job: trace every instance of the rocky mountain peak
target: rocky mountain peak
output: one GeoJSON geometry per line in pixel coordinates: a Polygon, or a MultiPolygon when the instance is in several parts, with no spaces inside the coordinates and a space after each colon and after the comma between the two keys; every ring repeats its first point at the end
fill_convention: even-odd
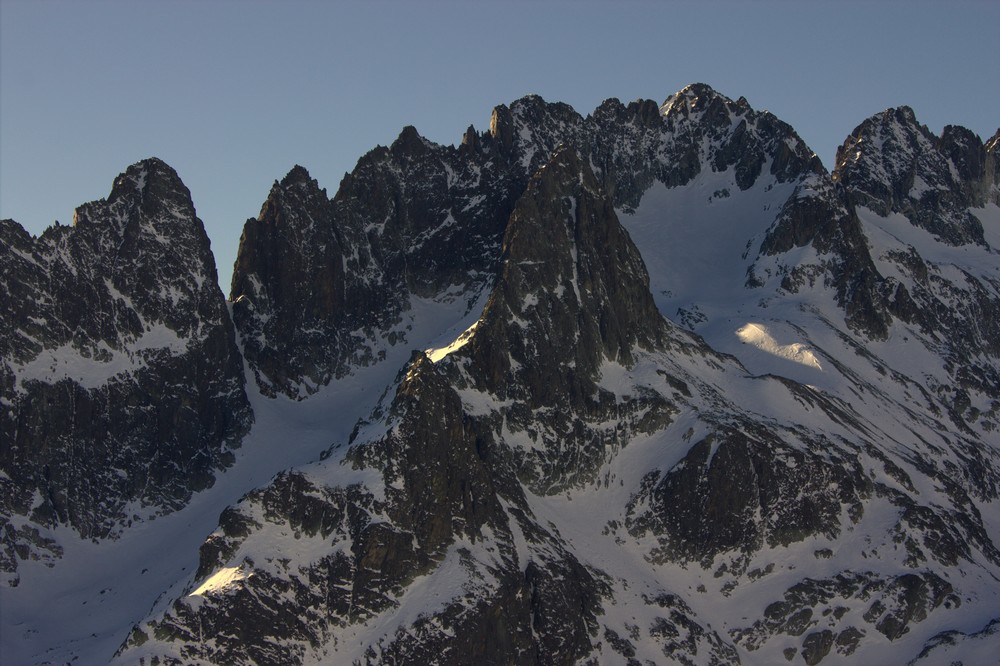
{"type": "Polygon", "coordinates": [[[330,204],[325,188],[320,188],[318,182],[312,178],[307,169],[296,164],[280,181],[275,181],[267,198],[263,204],[257,219],[264,223],[282,225],[301,225],[305,223],[300,217],[304,212],[303,208],[311,209],[322,208],[330,204]]]}
{"type": "Polygon", "coordinates": [[[700,82],[695,82],[687,85],[679,91],[668,97],[668,101],[672,100],[676,102],[683,101],[696,106],[705,104],[717,98],[728,100],[728,98],[714,90],[710,85],[700,82]]]}
{"type": "Polygon", "coordinates": [[[390,147],[390,151],[397,156],[404,156],[416,157],[426,153],[429,147],[427,140],[422,137],[414,126],[410,125],[404,127],[400,134],[390,147]]]}
{"type": "Polygon", "coordinates": [[[111,194],[108,198],[109,202],[127,192],[133,190],[144,193],[147,185],[162,179],[166,183],[175,187],[182,183],[179,176],[174,169],[162,160],[156,157],[150,157],[131,165],[115,179],[112,187],[111,194]]]}
{"type": "Polygon", "coordinates": [[[903,106],[886,110],[869,118],[856,128],[838,150],[833,178],[843,185],[852,203],[872,210],[883,217],[895,212],[905,215],[911,223],[932,233],[941,241],[952,245],[985,244],[981,222],[966,209],[983,205],[986,195],[984,188],[986,154],[981,140],[966,130],[950,127],[938,138],[925,126],[920,124],[911,108],[903,106]]]}
{"type": "Polygon", "coordinates": [[[490,135],[499,150],[524,177],[529,176],[545,163],[558,144],[566,142],[583,148],[585,130],[583,126],[584,120],[571,106],[560,102],[547,102],[539,95],[528,95],[512,102],[509,108],[503,104],[495,108],[491,120],[490,135]]]}
{"type": "Polygon", "coordinates": [[[729,98],[717,92],[709,85],[702,83],[693,83],[667,98],[660,107],[661,113],[668,118],[682,117],[687,118],[702,118],[706,116],[710,121],[720,121],[724,118],[728,118],[730,109],[735,109],[737,105],[729,98]]]}
{"type": "MultiPolygon", "coordinates": [[[[189,191],[173,168],[158,158],[151,157],[131,165],[120,175],[114,181],[111,192],[105,201],[109,205],[123,207],[123,214],[125,209],[140,208],[146,216],[155,216],[165,214],[180,218],[194,218],[194,208],[189,191]]],[[[85,204],[76,211],[74,223],[81,223],[88,219],[91,204],[85,204]]]]}
{"type": "Polygon", "coordinates": [[[631,121],[643,128],[661,128],[663,121],[659,106],[653,100],[647,99],[636,100],[626,105],[616,98],[609,98],[600,104],[591,115],[591,119],[599,125],[610,123],[623,123],[631,121]]]}
{"type": "Polygon", "coordinates": [[[495,145],[503,152],[508,152],[511,148],[513,141],[513,119],[511,115],[510,110],[506,105],[502,105],[495,106],[492,112],[489,127],[489,133],[495,145]]]}
{"type": "Polygon", "coordinates": [[[906,105],[902,105],[897,107],[888,109],[883,112],[884,116],[891,119],[896,123],[901,125],[920,126],[916,119],[916,115],[912,107],[906,105]]]}
{"type": "MultiPolygon", "coordinates": [[[[908,105],[887,109],[870,117],[857,126],[838,149],[836,159],[836,172],[838,176],[852,165],[862,164],[867,156],[873,162],[882,152],[876,155],[875,150],[897,153],[903,153],[897,156],[911,155],[923,138],[929,144],[933,143],[934,137],[926,127],[919,124],[912,109],[908,105]]],[[[898,159],[885,166],[890,169],[898,170],[900,166],[898,159]]]]}
{"type": "Polygon", "coordinates": [[[482,143],[479,135],[474,126],[471,123],[462,137],[460,145],[463,154],[476,154],[482,151],[482,143]]]}
{"type": "Polygon", "coordinates": [[[565,120],[579,117],[576,111],[569,105],[562,102],[548,102],[539,95],[531,94],[514,101],[510,106],[510,112],[524,124],[533,124],[541,121],[548,116],[553,116],[565,120]]]}
{"type": "Polygon", "coordinates": [[[301,165],[295,164],[280,182],[280,186],[284,189],[290,188],[296,185],[302,186],[317,185],[316,181],[311,177],[307,169],[301,165]]]}

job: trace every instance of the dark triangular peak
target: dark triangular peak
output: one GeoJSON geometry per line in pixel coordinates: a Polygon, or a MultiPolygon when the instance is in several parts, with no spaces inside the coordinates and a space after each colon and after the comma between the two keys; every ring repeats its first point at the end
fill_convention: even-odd
{"type": "Polygon", "coordinates": [[[833,178],[849,191],[856,202],[886,215],[908,198],[915,174],[908,173],[922,155],[925,162],[929,161],[933,171],[940,171],[947,168],[934,149],[936,138],[925,126],[918,123],[912,109],[906,105],[885,110],[868,118],[856,127],[838,148],[833,178]]]}
{"type": "Polygon", "coordinates": [[[842,185],[851,202],[884,217],[892,213],[902,213],[913,224],[932,233],[941,241],[952,245],[985,244],[982,225],[967,209],[981,206],[989,200],[993,179],[987,172],[988,153],[980,138],[965,128],[949,126],[939,138],[918,121],[911,107],[902,106],[885,110],[867,119],[856,128],[838,149],[833,178],[842,185]]]}
{"type": "MultiPolygon", "coordinates": [[[[201,222],[196,216],[190,192],[174,169],[158,158],[151,157],[131,165],[116,177],[107,198],[89,202],[75,209],[73,226],[80,231],[75,242],[98,243],[138,242],[142,239],[155,243],[156,239],[177,234],[187,236],[192,234],[192,242],[198,245],[207,244],[207,239],[201,222]]],[[[214,259],[209,255],[198,257],[209,261],[214,272],[214,259]]]]}
{"type": "Polygon", "coordinates": [[[418,157],[427,151],[438,147],[437,145],[430,142],[421,135],[414,126],[408,125],[403,128],[400,134],[390,147],[390,151],[394,154],[401,157],[405,156],[418,157]]]}
{"type": "Polygon", "coordinates": [[[249,219],[245,224],[233,273],[231,300],[248,299],[258,308],[264,307],[264,301],[290,296],[298,286],[292,276],[308,258],[301,255],[309,249],[309,242],[334,243],[329,262],[339,249],[333,223],[333,210],[325,189],[321,188],[304,167],[295,165],[281,181],[275,181],[257,217],[249,219]]]}
{"type": "Polygon", "coordinates": [[[470,124],[462,137],[459,150],[462,155],[468,157],[478,154],[482,151],[482,141],[474,126],[470,124]]]}
{"type": "Polygon", "coordinates": [[[190,194],[175,170],[159,158],[151,157],[134,164],[115,179],[111,192],[106,200],[109,205],[123,199],[131,199],[144,202],[176,205],[186,207],[191,205],[190,194]]]}
{"type": "MultiPolygon", "coordinates": [[[[202,221],[197,217],[189,191],[173,168],[155,156],[135,163],[114,179],[109,196],[77,207],[72,227],[56,224],[31,241],[29,250],[37,259],[21,278],[28,280],[29,273],[41,274],[40,292],[69,290],[59,297],[61,311],[53,317],[41,339],[48,341],[75,339],[75,344],[86,346],[103,341],[116,348],[146,334],[158,320],[182,337],[192,333],[191,310],[215,318],[223,318],[224,304],[219,298],[216,266],[202,221]],[[121,301],[124,307],[112,307],[104,298],[121,301]]],[[[53,302],[32,298],[33,307],[53,307],[53,302]]]]}
{"type": "Polygon", "coordinates": [[[275,182],[257,217],[245,223],[233,272],[231,295],[234,321],[243,338],[244,350],[262,390],[269,395],[276,391],[295,395],[308,387],[326,384],[332,375],[324,360],[334,345],[334,332],[341,318],[345,297],[345,283],[342,245],[334,220],[334,208],[326,193],[302,166],[295,165],[280,182],[275,182]]]}
{"type": "MultiPolygon", "coordinates": [[[[295,164],[280,182],[280,186],[284,189],[288,189],[294,185],[298,185],[306,187],[314,187],[318,189],[318,184],[311,176],[307,169],[301,165],[295,164]]],[[[321,191],[325,194],[325,190],[321,191]]]]}
{"type": "Polygon", "coordinates": [[[602,193],[588,164],[570,147],[559,148],[547,165],[534,175],[512,214],[504,240],[500,276],[479,325],[470,353],[482,363],[492,389],[502,392],[512,368],[517,368],[542,401],[554,377],[567,372],[573,377],[592,378],[603,359],[630,365],[636,348],[657,348],[667,340],[667,324],[657,311],[649,291],[648,275],[637,250],[619,223],[610,200],[602,193]]]}

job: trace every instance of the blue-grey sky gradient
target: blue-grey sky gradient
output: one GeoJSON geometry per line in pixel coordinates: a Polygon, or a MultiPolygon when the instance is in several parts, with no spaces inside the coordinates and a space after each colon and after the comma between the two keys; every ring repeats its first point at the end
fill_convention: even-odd
{"type": "Polygon", "coordinates": [[[332,197],[342,177],[369,148],[390,143],[408,123],[434,142],[455,144],[469,123],[486,130],[492,107],[534,92],[551,101],[565,101],[586,116],[605,98],[662,100],[688,83],[702,81],[731,97],[745,96],[753,107],[768,110],[792,125],[831,169],[837,145],[865,118],[888,107],[909,104],[935,134],[947,124],[965,125],[986,140],[1000,126],[1000,1],[878,2],[759,1],[479,2],[305,2],[0,0],[0,217],[13,217],[36,235],[55,220],[70,223],[75,206],[108,195],[113,178],[136,160],[155,155],[173,165],[187,185],[211,238],[225,292],[244,219],[255,216],[270,187],[295,164],[303,164],[332,197]]]}

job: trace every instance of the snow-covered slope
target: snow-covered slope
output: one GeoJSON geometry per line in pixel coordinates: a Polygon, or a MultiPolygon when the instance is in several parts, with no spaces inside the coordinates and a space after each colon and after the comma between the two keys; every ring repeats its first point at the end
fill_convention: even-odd
{"type": "Polygon", "coordinates": [[[408,128],[393,145],[365,155],[332,200],[298,167],[273,189],[258,219],[247,222],[234,280],[234,310],[256,423],[228,468],[177,512],[123,529],[117,539],[86,543],[64,528],[43,532],[64,550],[51,563],[20,562],[21,586],[3,589],[3,658],[14,663],[69,661],[136,663],[747,663],[978,663],[995,636],[1000,600],[1000,442],[995,424],[1000,406],[1000,267],[995,138],[985,144],[956,127],[936,139],[906,110],[877,115],[855,130],[831,176],[790,128],[772,116],[696,83],[657,104],[608,100],[589,117],[533,96],[496,108],[487,134],[468,129],[459,148],[436,147],[408,128]],[[927,198],[934,186],[950,197],[927,198]]]}

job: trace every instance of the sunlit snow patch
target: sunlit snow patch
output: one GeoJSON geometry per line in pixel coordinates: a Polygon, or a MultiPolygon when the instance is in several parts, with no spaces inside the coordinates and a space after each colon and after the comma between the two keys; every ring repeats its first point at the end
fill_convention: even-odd
{"type": "Polygon", "coordinates": [[[795,343],[784,345],[779,344],[765,327],[759,324],[748,323],[735,332],[742,342],[752,345],[765,352],[791,361],[822,370],[821,365],[815,355],[804,345],[800,343],[795,343]]]}
{"type": "Polygon", "coordinates": [[[479,320],[477,320],[451,343],[448,346],[440,348],[431,348],[424,351],[430,359],[436,363],[449,354],[459,349],[469,342],[479,324],[479,320]]]}
{"type": "Polygon", "coordinates": [[[235,582],[245,579],[249,576],[239,567],[226,567],[221,569],[205,581],[202,585],[192,592],[190,596],[200,596],[223,589],[235,582]]]}

